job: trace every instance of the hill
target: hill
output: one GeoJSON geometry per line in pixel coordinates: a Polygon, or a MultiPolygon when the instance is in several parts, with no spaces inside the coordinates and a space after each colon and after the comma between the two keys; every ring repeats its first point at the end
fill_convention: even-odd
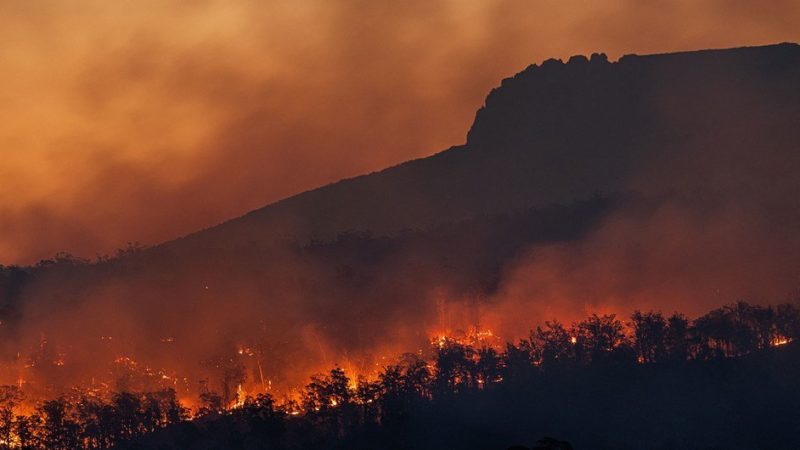
{"type": "Polygon", "coordinates": [[[782,163],[797,167],[797,158],[787,161],[787,146],[794,152],[798,134],[796,126],[800,111],[800,47],[795,44],[643,56],[630,55],[611,63],[603,54],[571,57],[567,63],[552,59],[530,67],[506,80],[489,94],[464,143],[427,158],[412,161],[375,173],[342,181],[283,200],[165,246],[169,247],[224,246],[250,242],[265,243],[278,236],[330,238],[345,230],[368,230],[378,235],[420,228],[476,216],[584,200],[596,193],[657,189],[641,182],[655,170],[675,174],[689,164],[697,170],[661,182],[659,190],[675,190],[704,183],[711,169],[735,171],[751,169],[759,151],[780,152],[782,163]],[[687,163],[700,146],[722,146],[736,144],[719,152],[704,151],[707,157],[687,163]],[[758,143],[760,149],[741,149],[743,143],[758,143]]]}
{"type": "Polygon", "coordinates": [[[368,375],[390,355],[425,348],[431,336],[470,329],[490,329],[507,340],[519,337],[530,325],[554,318],[570,320],[589,310],[678,309],[694,315],[713,305],[740,299],[783,300],[800,280],[800,196],[800,45],[782,44],[773,46],[625,57],[614,63],[600,54],[532,65],[492,90],[463,144],[433,156],[303,193],[220,225],[146,250],[132,249],[92,263],[63,257],[31,267],[0,270],[0,327],[3,383],[17,383],[22,373],[30,385],[50,395],[99,376],[121,391],[147,385],[158,372],[194,395],[202,382],[217,386],[231,381],[227,360],[245,363],[243,387],[262,390],[266,381],[286,389],[304,381],[310,372],[338,363],[368,375]],[[121,369],[111,361],[136,361],[121,369]]]}

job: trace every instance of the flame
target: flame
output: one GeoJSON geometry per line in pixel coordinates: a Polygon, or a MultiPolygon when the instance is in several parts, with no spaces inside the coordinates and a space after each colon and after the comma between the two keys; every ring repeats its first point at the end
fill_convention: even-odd
{"type": "MultiPolygon", "coordinates": [[[[196,412],[201,407],[198,395],[204,382],[208,384],[208,390],[217,393],[223,392],[221,372],[233,365],[242,375],[229,379],[224,386],[227,404],[221,405],[227,409],[244,407],[247,397],[267,392],[276,398],[301,399],[303,386],[298,380],[317,372],[324,372],[337,362],[348,375],[350,389],[357,389],[359,380],[374,381],[385,367],[403,361],[400,356],[408,347],[390,344],[374,347],[368,356],[361,354],[345,355],[331,343],[319,336],[317,340],[323,352],[333,356],[328,360],[320,359],[318,367],[300,366],[291,379],[274,368],[283,363],[268,359],[272,352],[264,341],[247,341],[238,337],[214,357],[212,364],[191,366],[173,364],[170,358],[178,356],[173,346],[161,345],[176,342],[171,330],[153,337],[153,341],[161,354],[140,354],[118,334],[113,337],[103,334],[99,339],[108,356],[98,363],[105,370],[79,374],[81,356],[73,354],[74,348],[58,346],[56,338],[49,341],[45,337],[9,354],[17,356],[7,365],[0,364],[0,375],[5,382],[25,390],[26,401],[30,404],[71,391],[107,397],[120,390],[144,391],[172,388],[178,393],[182,403],[196,412]]],[[[454,344],[470,346],[477,350],[491,348],[502,351],[506,342],[498,331],[511,332],[493,322],[482,318],[481,322],[491,322],[491,327],[473,325],[464,331],[454,327],[423,328],[415,332],[414,354],[424,359],[433,372],[432,353],[454,344]]],[[[769,346],[776,347],[788,344],[793,339],[774,333],[769,346]]],[[[475,383],[482,388],[498,382],[498,378],[475,378],[475,383]]],[[[567,335],[563,339],[577,346],[580,340],[578,335],[567,335]]],[[[285,409],[288,415],[302,415],[302,410],[285,409]]],[[[342,399],[329,402],[330,407],[339,407],[342,399]]],[[[98,333],[89,337],[97,346],[98,333]]],[[[178,335],[179,344],[186,341],[178,335]]],[[[644,359],[640,356],[637,361],[644,364],[644,359]]]]}
{"type": "Polygon", "coordinates": [[[771,345],[774,347],[785,345],[791,342],[791,339],[790,339],[783,337],[777,337],[772,340],[771,345]]]}
{"type": "Polygon", "coordinates": [[[459,330],[454,333],[434,333],[434,337],[430,339],[430,344],[440,349],[445,347],[450,342],[462,345],[466,345],[478,347],[491,347],[497,349],[501,349],[503,341],[501,337],[497,335],[490,329],[480,329],[473,327],[470,331],[464,332],[459,330]]]}
{"type": "Polygon", "coordinates": [[[236,399],[231,407],[231,409],[241,408],[244,405],[246,397],[245,391],[244,391],[241,383],[239,383],[237,387],[236,399]]]}

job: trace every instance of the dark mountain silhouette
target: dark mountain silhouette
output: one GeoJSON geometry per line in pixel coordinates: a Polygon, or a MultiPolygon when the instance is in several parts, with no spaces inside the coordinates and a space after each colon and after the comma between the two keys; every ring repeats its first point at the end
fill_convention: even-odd
{"type": "MultiPolygon", "coordinates": [[[[744,139],[783,149],[797,142],[800,110],[800,46],[793,44],[644,56],[629,55],[610,63],[603,54],[571,57],[567,63],[551,59],[508,78],[488,96],[468,134],[467,142],[427,158],[407,162],[380,172],[349,179],[291,197],[225,223],[169,243],[165,247],[230,246],[249,242],[264,243],[279,237],[328,238],[346,230],[369,230],[377,235],[424,227],[466,218],[587,199],[595,193],[612,193],[637,189],[635,178],[648,168],[692,153],[700,144],[721,146],[744,139]]],[[[697,165],[703,170],[716,160],[749,164],[751,156],[731,150],[726,154],[715,154],[697,165]]],[[[703,179],[709,174],[703,171],[683,173],[663,189],[676,189],[703,179]]]]}

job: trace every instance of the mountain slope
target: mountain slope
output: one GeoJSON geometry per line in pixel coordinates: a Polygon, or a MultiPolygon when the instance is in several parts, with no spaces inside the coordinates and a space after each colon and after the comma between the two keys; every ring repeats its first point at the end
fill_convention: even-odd
{"type": "MultiPolygon", "coordinates": [[[[342,181],[280,201],[236,219],[189,236],[166,246],[222,246],[270,241],[278,236],[327,238],[345,230],[370,230],[376,233],[390,233],[406,228],[418,228],[474,216],[584,199],[597,192],[604,193],[643,189],[635,182],[642,173],[669,160],[678,160],[712,139],[718,146],[748,138],[775,147],[785,147],[800,138],[794,125],[800,121],[800,45],[784,44],[770,46],[643,56],[629,55],[611,63],[602,55],[572,57],[567,64],[552,59],[522,71],[491,92],[469,132],[467,142],[430,157],[412,161],[375,173],[342,181]]],[[[743,165],[750,166],[750,157],[732,151],[707,157],[703,164],[740,158],[743,165]]],[[[703,170],[698,173],[681,172],[675,186],[659,186],[667,191],[705,178],[703,170]]]]}
{"type": "Polygon", "coordinates": [[[265,367],[249,366],[251,383],[263,375],[285,389],[306,381],[309,372],[339,363],[366,371],[386,362],[380,356],[424,349],[433,335],[487,327],[504,339],[514,340],[545,319],[573,320],[589,311],[678,310],[691,314],[737,299],[783,300],[800,281],[800,83],[800,45],[786,44],[763,47],[622,58],[613,64],[600,55],[528,67],[493,91],[477,115],[465,144],[425,158],[300,194],[220,225],[153,248],[94,263],[60,260],[25,269],[0,270],[0,382],[18,380],[21,355],[53,361],[45,351],[69,354],[66,365],[26,372],[41,386],[68,387],[94,377],[115,384],[105,363],[133,354],[143,367],[160,367],[165,373],[186,374],[188,393],[204,378],[219,386],[230,378],[223,363],[244,344],[256,349],[265,367]]]}

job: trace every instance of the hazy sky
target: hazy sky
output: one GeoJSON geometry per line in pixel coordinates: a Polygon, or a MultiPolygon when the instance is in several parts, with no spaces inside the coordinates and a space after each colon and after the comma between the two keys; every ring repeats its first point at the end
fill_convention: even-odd
{"type": "Polygon", "coordinates": [[[644,53],[800,41],[800,1],[521,1],[509,0],[317,1],[151,0],[0,1],[0,263],[28,263],[63,250],[90,257],[134,241],[152,244],[203,228],[305,189],[431,153],[462,142],[475,112],[490,89],[503,78],[543,59],[604,50],[612,59],[626,53],[644,53]]]}

